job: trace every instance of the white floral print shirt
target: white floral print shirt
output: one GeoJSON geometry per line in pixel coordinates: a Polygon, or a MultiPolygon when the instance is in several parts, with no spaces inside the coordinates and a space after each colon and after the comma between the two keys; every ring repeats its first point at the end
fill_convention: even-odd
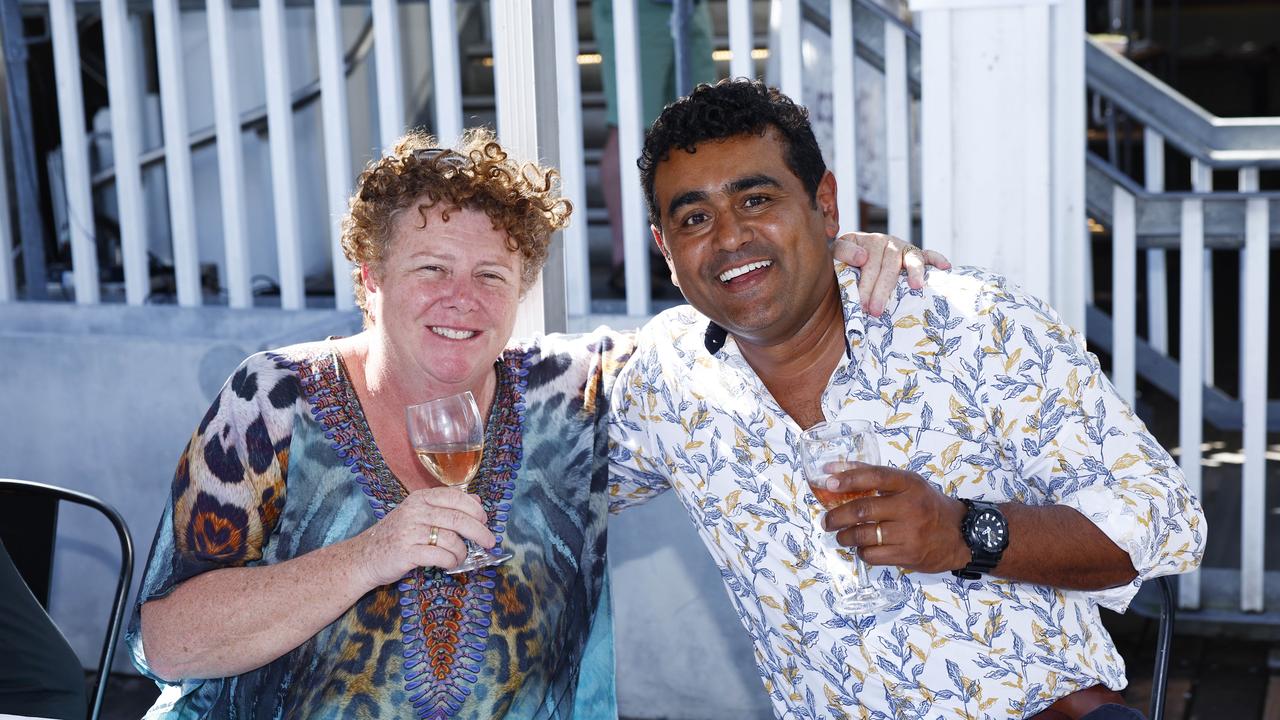
{"type": "Polygon", "coordinates": [[[718,566],[731,602],[754,643],[757,668],[779,718],[1022,718],[1044,709],[1057,697],[1099,683],[1118,690],[1126,684],[1124,664],[1099,619],[1098,605],[1122,612],[1143,580],[1197,568],[1205,545],[1205,517],[1174,462],[1122,401],[1079,336],[1049,308],[997,276],[973,268],[931,272],[924,291],[912,291],[903,282],[882,318],[863,315],[857,299],[855,269],[835,263],[844,303],[847,350],[821,400],[826,419],[865,419],[877,425],[882,463],[915,471],[948,495],[991,501],[1068,505],[1085,515],[1130,556],[1139,576],[1131,584],[1101,592],[1070,591],[988,577],[968,582],[950,575],[873,569],[878,582],[898,586],[906,602],[871,615],[848,617],[832,612],[828,579],[812,551],[816,502],[807,488],[796,449],[800,429],[777,403],[740,354],[731,335],[713,355],[707,345],[709,320],[686,305],[660,314],[640,331],[637,350],[614,389],[610,452],[614,511],[674,488],[718,566]]]}

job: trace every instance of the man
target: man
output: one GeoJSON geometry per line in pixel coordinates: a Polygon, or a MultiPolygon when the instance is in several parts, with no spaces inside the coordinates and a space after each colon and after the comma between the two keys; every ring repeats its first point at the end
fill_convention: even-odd
{"type": "Polygon", "coordinates": [[[828,248],[838,229],[835,178],[825,169],[804,110],[762,84],[740,81],[700,87],[666,109],[649,131],[640,163],[654,235],[690,305],[663,313],[641,330],[635,355],[615,387],[611,458],[617,508],[674,488],[720,569],[731,600],[755,645],[757,665],[778,717],[984,718],[989,717],[1133,717],[1114,691],[1125,686],[1123,663],[1098,617],[1097,604],[1123,611],[1143,579],[1196,568],[1204,545],[1204,515],[1171,459],[1120,400],[1079,337],[1042,303],[982,271],[933,272],[923,291],[901,285],[882,315],[864,312],[853,288],[857,271],[833,261],[828,248]],[[841,473],[833,489],[879,492],[816,517],[797,454],[800,431],[825,419],[864,419],[876,425],[884,466],[841,473]],[[816,566],[810,538],[818,521],[875,566],[881,583],[892,583],[906,600],[877,613],[849,617],[833,611],[829,577],[816,566]]]}

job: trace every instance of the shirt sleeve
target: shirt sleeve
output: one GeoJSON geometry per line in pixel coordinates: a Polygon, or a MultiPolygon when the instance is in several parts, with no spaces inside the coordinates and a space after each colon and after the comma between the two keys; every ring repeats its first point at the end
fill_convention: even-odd
{"type": "Polygon", "coordinates": [[[659,393],[661,369],[653,352],[653,345],[647,328],[637,335],[637,347],[613,386],[608,421],[609,480],[609,508],[612,513],[647,502],[671,487],[660,450],[654,443],[651,423],[659,421],[653,415],[659,393]]]}
{"type": "Polygon", "coordinates": [[[140,607],[148,601],[164,597],[185,581],[209,570],[258,564],[284,506],[288,453],[298,387],[297,377],[263,353],[246,359],[219,392],[180,456],[171,488],[153,544],[126,637],[133,663],[144,673],[157,680],[145,658],[140,629],[140,607]]]}
{"type": "Polygon", "coordinates": [[[1007,356],[1020,352],[1015,362],[1001,364],[1009,369],[993,378],[1000,407],[1015,408],[1015,417],[997,418],[1001,427],[1020,427],[1019,442],[1006,442],[1006,447],[1017,459],[1023,479],[1048,501],[1077,509],[1128,554],[1138,575],[1129,585],[1088,593],[1096,603],[1122,613],[1144,580],[1164,575],[1188,572],[1199,566],[1204,551],[1206,523],[1199,501],[1190,491],[1180,469],[1121,398],[1079,333],[1064,323],[1055,311],[1034,298],[1020,297],[1004,309],[998,303],[992,315],[995,350],[1007,356]]]}

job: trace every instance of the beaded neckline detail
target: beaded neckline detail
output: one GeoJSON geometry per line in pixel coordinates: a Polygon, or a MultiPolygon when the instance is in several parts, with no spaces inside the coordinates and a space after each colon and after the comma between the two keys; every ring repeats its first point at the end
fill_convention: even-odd
{"type": "MultiPolygon", "coordinates": [[[[495,567],[451,576],[437,569],[416,568],[398,583],[405,687],[416,718],[439,719],[455,717],[475,685],[483,662],[492,610],[495,567]]],[[[297,374],[313,415],[334,451],[350,470],[379,520],[396,507],[406,494],[405,488],[388,468],[376,446],[354,389],[344,378],[345,369],[335,348],[327,361],[288,363],[297,374]]],[[[528,353],[507,351],[495,364],[498,385],[486,425],[484,453],[474,488],[488,516],[489,526],[502,546],[514,484],[521,465],[528,353]]]]}

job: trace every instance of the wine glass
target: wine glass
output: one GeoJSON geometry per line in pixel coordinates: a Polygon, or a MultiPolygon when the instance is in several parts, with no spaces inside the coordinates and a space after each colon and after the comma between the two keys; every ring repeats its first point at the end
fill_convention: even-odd
{"type": "MultiPolygon", "coordinates": [[[[818,424],[801,433],[801,457],[810,489],[824,510],[830,510],[857,498],[874,495],[876,491],[854,492],[834,492],[827,489],[826,482],[831,474],[852,467],[852,463],[876,465],[880,462],[876,436],[872,425],[864,421],[832,421],[818,424]]],[[[900,593],[887,588],[878,588],[872,584],[865,564],[857,553],[853,554],[853,585],[849,586],[849,566],[838,553],[830,547],[821,521],[822,512],[815,514],[813,543],[822,557],[825,568],[831,577],[835,599],[834,609],[847,614],[868,613],[898,602],[900,593]]]]}
{"type": "MultiPolygon", "coordinates": [[[[445,485],[453,487],[463,486],[473,479],[483,457],[483,429],[478,408],[471,391],[465,392],[406,407],[407,427],[414,452],[423,466],[445,485]]],[[[487,552],[464,538],[468,554],[462,564],[445,572],[451,574],[460,573],[498,564],[511,558],[512,554],[505,552],[497,556],[487,552]]]]}

